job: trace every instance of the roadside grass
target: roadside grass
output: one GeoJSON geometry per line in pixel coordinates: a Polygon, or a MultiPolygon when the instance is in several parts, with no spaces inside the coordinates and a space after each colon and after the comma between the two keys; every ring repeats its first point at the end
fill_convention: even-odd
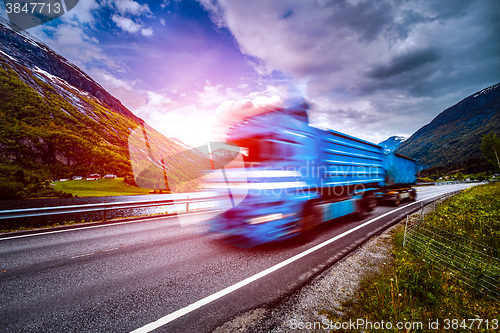
{"type": "Polygon", "coordinates": [[[140,195],[149,194],[149,189],[146,189],[135,186],[130,186],[125,183],[122,178],[117,178],[115,179],[103,179],[91,181],[81,180],[70,180],[62,182],[57,182],[53,183],[56,190],[58,190],[73,194],[73,196],[84,197],[116,196],[127,195],[140,195]]]}
{"type": "MultiPolygon", "coordinates": [[[[335,318],[330,310],[322,311],[333,323],[361,319],[374,323],[390,322],[395,326],[397,322],[405,323],[422,322],[422,328],[413,327],[409,329],[384,329],[383,332],[490,332],[500,330],[500,303],[489,297],[486,290],[466,285],[457,272],[439,268],[423,251],[417,251],[408,247],[403,248],[404,226],[399,224],[393,235],[393,263],[386,265],[377,274],[363,277],[357,296],[343,303],[344,313],[343,318],[335,318]],[[437,327],[429,327],[430,323],[439,323],[437,327]]],[[[426,223],[436,226],[448,232],[484,245],[484,251],[488,256],[499,258],[500,240],[500,183],[491,183],[469,189],[448,199],[433,212],[426,216],[426,223]]],[[[497,287],[500,283],[500,271],[496,271],[497,287]]],[[[364,327],[364,332],[373,332],[378,330],[364,327]]],[[[467,254],[474,256],[474,250],[467,254]]],[[[359,330],[345,330],[345,332],[359,331],[359,330]]]]}

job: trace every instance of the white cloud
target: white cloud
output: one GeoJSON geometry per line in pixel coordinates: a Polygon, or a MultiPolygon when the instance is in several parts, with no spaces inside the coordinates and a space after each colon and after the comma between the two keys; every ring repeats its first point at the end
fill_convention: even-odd
{"type": "Polygon", "coordinates": [[[160,18],[160,21],[161,25],[165,26],[165,22],[166,23],[164,18],[160,18]]]}
{"type": "Polygon", "coordinates": [[[135,22],[131,19],[126,17],[124,17],[117,15],[113,15],[111,18],[116,25],[123,30],[127,32],[134,33],[141,31],[142,27],[142,25],[135,22]]]}
{"type": "Polygon", "coordinates": [[[205,80],[205,85],[202,92],[196,91],[195,93],[198,97],[198,101],[199,105],[205,108],[210,107],[215,107],[228,100],[241,100],[246,97],[242,95],[239,92],[235,91],[231,88],[218,84],[214,86],[209,80],[205,80]]]}
{"type": "Polygon", "coordinates": [[[118,10],[121,15],[132,14],[130,15],[152,14],[148,5],[146,4],[142,5],[132,0],[113,0],[115,1],[110,1],[110,4],[114,5],[114,7],[118,10]]]}
{"type": "Polygon", "coordinates": [[[202,92],[195,92],[198,96],[200,105],[204,107],[208,107],[214,105],[222,103],[226,98],[227,100],[226,91],[222,89],[224,85],[220,85],[212,86],[209,80],[207,80],[202,92]]]}
{"type": "Polygon", "coordinates": [[[121,29],[127,32],[132,33],[136,33],[140,32],[143,36],[148,37],[152,37],[153,35],[153,29],[150,27],[146,28],[145,29],[143,24],[138,23],[130,18],[114,14],[111,18],[114,23],[121,29]]]}
{"type": "Polygon", "coordinates": [[[134,20],[131,16],[137,16],[146,15],[151,16],[152,12],[147,4],[142,5],[132,0],[109,0],[107,4],[118,11],[118,14],[113,14],[111,17],[112,21],[122,30],[130,33],[140,33],[146,37],[153,37],[153,29],[150,27],[145,28],[138,18],[134,20]]]}
{"type": "Polygon", "coordinates": [[[163,9],[168,6],[170,5],[170,1],[166,0],[163,0],[162,3],[163,4],[160,4],[161,9],[163,9]]]}
{"type": "Polygon", "coordinates": [[[141,29],[141,34],[146,37],[152,37],[153,35],[153,29],[151,28],[143,28],[145,29],[141,29]]]}

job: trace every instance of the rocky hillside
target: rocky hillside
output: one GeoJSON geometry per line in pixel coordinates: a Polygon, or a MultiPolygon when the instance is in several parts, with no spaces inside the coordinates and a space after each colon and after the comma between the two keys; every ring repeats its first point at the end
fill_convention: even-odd
{"type": "Polygon", "coordinates": [[[421,128],[408,139],[400,145],[396,152],[416,159],[420,169],[449,165],[468,160],[477,159],[481,157],[480,145],[482,136],[491,132],[500,133],[500,83],[480,91],[464,99],[441,113],[430,123],[421,128]]]}
{"type": "MultiPolygon", "coordinates": [[[[77,67],[26,32],[14,32],[5,20],[0,19],[0,162],[9,167],[4,170],[24,169],[37,170],[47,179],[66,178],[76,175],[82,176],[92,173],[113,173],[120,176],[133,175],[130,158],[131,151],[144,149],[141,147],[129,146],[129,136],[144,123],[90,77],[77,67]]],[[[167,138],[148,126],[148,132],[162,152],[172,155],[180,154],[188,148],[167,138]]],[[[0,183],[15,182],[13,175],[0,175],[0,183]]],[[[196,189],[196,183],[178,187],[179,191],[196,189]]],[[[165,157],[165,165],[169,167],[169,160],[165,157]]]]}
{"type": "Polygon", "coordinates": [[[377,144],[383,148],[385,153],[389,153],[395,151],[404,141],[408,139],[407,137],[397,136],[393,136],[377,144]]]}

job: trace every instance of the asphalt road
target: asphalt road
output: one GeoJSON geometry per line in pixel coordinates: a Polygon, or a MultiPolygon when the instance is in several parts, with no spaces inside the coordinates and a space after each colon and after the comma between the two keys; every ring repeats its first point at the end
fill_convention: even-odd
{"type": "Polygon", "coordinates": [[[308,235],[277,244],[270,244],[250,249],[242,249],[225,243],[222,235],[205,234],[206,227],[202,225],[180,226],[177,217],[162,218],[75,229],[62,232],[52,232],[14,237],[6,235],[0,236],[0,332],[130,332],[137,329],[145,332],[155,328],[155,332],[209,332],[237,315],[257,307],[274,305],[332,264],[393,223],[396,217],[402,216],[420,206],[420,199],[425,203],[432,201],[434,196],[470,186],[465,184],[418,188],[417,203],[403,203],[400,207],[380,206],[362,221],[344,218],[323,224],[308,235]]]}

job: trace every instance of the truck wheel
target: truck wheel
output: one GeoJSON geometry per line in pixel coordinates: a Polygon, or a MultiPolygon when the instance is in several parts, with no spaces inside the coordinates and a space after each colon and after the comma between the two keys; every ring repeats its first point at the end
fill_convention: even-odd
{"type": "Polygon", "coordinates": [[[312,204],[307,204],[304,210],[302,221],[301,230],[301,232],[306,232],[310,230],[323,221],[321,221],[320,210],[319,212],[320,207],[316,205],[312,204]]]}
{"type": "Polygon", "coordinates": [[[395,200],[394,200],[393,204],[395,207],[399,206],[401,201],[400,196],[400,195],[398,192],[395,196],[395,200]]]}
{"type": "Polygon", "coordinates": [[[377,206],[377,202],[373,193],[367,193],[364,198],[365,208],[367,212],[372,212],[375,208],[377,206]]]}
{"type": "Polygon", "coordinates": [[[363,220],[367,212],[366,207],[367,209],[367,205],[365,205],[365,198],[360,199],[362,200],[357,201],[357,211],[353,213],[353,217],[357,220],[363,220]]]}
{"type": "Polygon", "coordinates": [[[410,201],[416,201],[417,195],[416,191],[413,189],[412,188],[411,193],[410,201]]]}

